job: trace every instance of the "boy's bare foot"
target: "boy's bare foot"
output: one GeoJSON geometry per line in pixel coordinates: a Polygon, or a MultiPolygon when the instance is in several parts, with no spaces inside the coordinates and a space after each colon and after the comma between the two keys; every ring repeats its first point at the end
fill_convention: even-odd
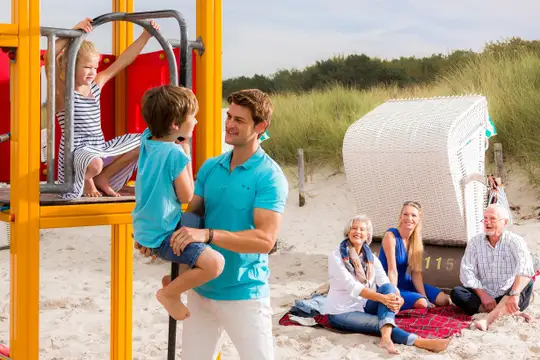
{"type": "Polygon", "coordinates": [[[95,185],[93,179],[87,179],[89,180],[84,180],[83,197],[101,197],[102,193],[98,191],[98,190],[95,185]]]}
{"type": "Polygon", "coordinates": [[[451,339],[450,338],[444,339],[433,339],[417,338],[417,339],[414,344],[416,346],[423,349],[437,353],[446,350],[451,339]]]}
{"type": "Polygon", "coordinates": [[[171,276],[169,275],[165,275],[162,279],[162,286],[165,287],[171,282],[171,276]]]}
{"type": "Polygon", "coordinates": [[[487,331],[488,329],[488,324],[487,319],[482,319],[477,321],[476,321],[475,325],[477,329],[483,331],[487,331]]]}
{"type": "Polygon", "coordinates": [[[175,320],[180,321],[186,319],[190,314],[188,309],[180,300],[180,296],[174,297],[169,297],[164,294],[164,289],[160,289],[156,295],[157,299],[163,306],[170,316],[174,318],[175,320]]]}
{"type": "Polygon", "coordinates": [[[121,195],[114,191],[111,187],[109,181],[109,179],[104,176],[103,175],[102,177],[103,173],[101,173],[94,178],[94,183],[97,189],[101,190],[102,192],[108,196],[113,197],[120,197],[121,195]]]}
{"type": "Polygon", "coordinates": [[[390,340],[386,340],[382,339],[379,345],[379,347],[386,349],[390,354],[399,354],[399,351],[395,348],[395,344],[390,340]]]}

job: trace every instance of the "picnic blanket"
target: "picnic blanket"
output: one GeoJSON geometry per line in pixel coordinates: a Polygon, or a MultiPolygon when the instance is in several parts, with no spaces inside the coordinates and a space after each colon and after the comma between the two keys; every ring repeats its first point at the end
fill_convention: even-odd
{"type": "Polygon", "coordinates": [[[9,357],[10,355],[9,348],[8,348],[2,344],[0,344],[0,355],[5,357],[9,357]]]}
{"type": "MultiPolygon", "coordinates": [[[[413,333],[425,338],[446,338],[455,335],[459,335],[463,329],[469,327],[472,321],[472,317],[467,315],[460,309],[453,305],[448,306],[422,309],[413,309],[400,311],[396,316],[396,325],[400,328],[408,332],[413,333]]],[[[326,315],[320,313],[326,296],[315,294],[311,299],[301,300],[297,300],[292,308],[280,319],[279,324],[283,326],[321,326],[328,329],[333,329],[326,315]]]]}

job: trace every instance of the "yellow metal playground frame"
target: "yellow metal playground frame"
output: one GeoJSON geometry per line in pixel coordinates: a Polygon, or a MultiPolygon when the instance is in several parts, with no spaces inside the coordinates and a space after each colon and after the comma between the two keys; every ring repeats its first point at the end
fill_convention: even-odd
{"type": "MultiPolygon", "coordinates": [[[[117,203],[40,206],[40,172],[40,0],[11,0],[11,24],[0,24],[0,47],[16,48],[16,58],[11,64],[10,74],[11,118],[11,167],[10,172],[11,188],[10,211],[0,213],[0,221],[11,222],[10,259],[11,263],[10,280],[10,354],[12,360],[37,360],[39,356],[39,291],[40,229],[104,225],[111,225],[111,312],[110,359],[132,359],[132,274],[133,242],[131,238],[131,212],[135,203],[117,203]]],[[[196,158],[197,170],[205,159],[219,154],[221,147],[221,92],[222,0],[196,0],[196,37],[201,37],[206,51],[196,59],[196,87],[200,108],[196,137],[196,158]]],[[[126,94],[126,73],[117,75],[115,95],[116,115],[115,130],[118,135],[126,132],[125,108],[126,94]]],[[[133,40],[133,23],[116,21],[113,25],[113,53],[118,56],[133,40]]],[[[112,0],[112,12],[133,12],[134,0],[112,0]]]]}

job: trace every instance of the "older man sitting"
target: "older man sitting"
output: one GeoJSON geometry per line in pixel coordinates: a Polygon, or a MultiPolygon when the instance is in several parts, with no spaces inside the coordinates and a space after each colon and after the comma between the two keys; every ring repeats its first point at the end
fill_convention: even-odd
{"type": "Polygon", "coordinates": [[[467,245],[461,264],[460,279],[463,285],[455,288],[451,291],[451,298],[454,304],[462,309],[469,315],[481,312],[489,313],[486,319],[482,319],[476,323],[477,328],[484,331],[488,329],[489,325],[503,315],[510,314],[522,316],[528,321],[532,318],[521,312],[529,306],[533,289],[533,283],[532,276],[534,275],[532,258],[524,239],[520,236],[506,229],[509,219],[509,211],[504,207],[494,203],[488,207],[484,213],[484,232],[477,235],[471,239],[467,245]]]}

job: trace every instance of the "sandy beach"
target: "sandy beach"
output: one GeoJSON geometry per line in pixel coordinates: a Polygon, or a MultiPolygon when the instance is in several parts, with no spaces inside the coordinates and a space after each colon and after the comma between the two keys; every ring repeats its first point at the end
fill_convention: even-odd
{"type": "MultiPolygon", "coordinates": [[[[278,251],[270,256],[272,303],[274,314],[274,330],[277,359],[387,359],[391,357],[377,346],[379,338],[357,334],[341,334],[319,328],[299,327],[283,327],[278,324],[279,319],[293,305],[295,300],[307,297],[316,289],[327,282],[327,256],[340,241],[343,224],[356,211],[344,174],[320,171],[309,177],[306,205],[299,208],[295,175],[289,176],[291,190],[284,220],[280,234],[278,251]]],[[[40,358],[49,360],[72,359],[109,359],[110,273],[110,227],[90,227],[65,229],[45,230],[41,232],[40,339],[40,358]]],[[[527,310],[536,320],[531,323],[524,323],[521,318],[506,318],[495,323],[490,331],[464,330],[461,336],[453,339],[445,353],[434,354],[411,347],[398,345],[401,355],[393,358],[410,359],[540,359],[540,294],[537,289],[535,302],[527,310]]],[[[169,271],[169,264],[151,262],[134,252],[133,315],[133,359],[166,359],[168,316],[154,297],[162,276],[169,271]]],[[[519,172],[511,172],[507,190],[510,202],[520,210],[514,213],[514,231],[524,236],[532,252],[540,254],[540,222],[536,206],[540,205],[539,194],[530,187],[519,172]]],[[[9,252],[1,251],[0,259],[0,343],[9,344],[9,252]]],[[[238,359],[237,353],[230,340],[226,339],[223,349],[223,359],[238,359]]],[[[178,358],[181,359],[181,322],[178,328],[178,358]]]]}

